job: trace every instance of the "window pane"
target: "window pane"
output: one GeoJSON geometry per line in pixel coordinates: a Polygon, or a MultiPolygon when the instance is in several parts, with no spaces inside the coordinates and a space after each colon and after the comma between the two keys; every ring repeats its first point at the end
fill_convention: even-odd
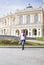
{"type": "Polygon", "coordinates": [[[20,16],[20,23],[23,23],[23,16],[20,16]]]}
{"type": "Polygon", "coordinates": [[[29,36],[31,36],[31,32],[29,32],[29,36]]]}
{"type": "Polygon", "coordinates": [[[28,15],[27,17],[27,21],[29,24],[30,20],[30,15],[28,15]]]}
{"type": "Polygon", "coordinates": [[[38,29],[39,31],[41,30],[39,29],[38,29]]]}
{"type": "Polygon", "coordinates": [[[28,30],[31,31],[31,29],[28,30]]]}
{"type": "Polygon", "coordinates": [[[40,35],[40,31],[39,30],[38,35],[40,35]]]}
{"type": "Polygon", "coordinates": [[[38,22],[38,14],[35,14],[34,19],[35,22],[38,22]]]}
{"type": "Polygon", "coordinates": [[[5,20],[5,26],[6,24],[6,18],[5,20]]]}

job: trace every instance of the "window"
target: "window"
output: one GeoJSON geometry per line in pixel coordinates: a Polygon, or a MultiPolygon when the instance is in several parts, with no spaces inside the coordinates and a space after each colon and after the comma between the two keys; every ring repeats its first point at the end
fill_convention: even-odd
{"type": "Polygon", "coordinates": [[[34,18],[34,22],[38,22],[38,14],[35,14],[34,18]]]}
{"type": "Polygon", "coordinates": [[[41,30],[39,29],[38,29],[39,31],[41,30]]]}
{"type": "Polygon", "coordinates": [[[40,29],[38,29],[38,35],[40,35],[40,29]]]}
{"type": "Polygon", "coordinates": [[[5,20],[5,26],[6,24],[6,18],[5,20]]]}
{"type": "Polygon", "coordinates": [[[19,34],[19,30],[17,28],[16,32],[18,36],[19,34]]]}
{"type": "Polygon", "coordinates": [[[10,19],[8,18],[7,17],[8,25],[10,25],[10,19]]]}
{"type": "Polygon", "coordinates": [[[4,31],[4,34],[6,34],[6,29],[2,30],[4,31]]]}
{"type": "Polygon", "coordinates": [[[29,36],[31,36],[31,32],[29,32],[29,36]]]}
{"type": "Polygon", "coordinates": [[[30,15],[28,15],[27,18],[27,23],[31,22],[30,21],[30,15]]]}
{"type": "Polygon", "coordinates": [[[33,35],[37,35],[37,30],[36,29],[32,29],[34,30],[32,31],[33,35]]]}
{"type": "Polygon", "coordinates": [[[31,31],[31,29],[28,30],[31,31]]]}
{"type": "Polygon", "coordinates": [[[20,16],[19,19],[20,19],[20,23],[23,23],[23,16],[20,16]]]}
{"type": "Polygon", "coordinates": [[[40,35],[40,31],[39,30],[38,35],[40,35]]]}

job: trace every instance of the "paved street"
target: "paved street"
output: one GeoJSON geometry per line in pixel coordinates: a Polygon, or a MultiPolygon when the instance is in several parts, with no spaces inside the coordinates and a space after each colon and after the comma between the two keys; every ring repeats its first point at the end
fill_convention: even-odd
{"type": "Polygon", "coordinates": [[[25,50],[23,50],[20,48],[0,48],[0,65],[44,65],[44,48],[25,48],[25,50]]]}

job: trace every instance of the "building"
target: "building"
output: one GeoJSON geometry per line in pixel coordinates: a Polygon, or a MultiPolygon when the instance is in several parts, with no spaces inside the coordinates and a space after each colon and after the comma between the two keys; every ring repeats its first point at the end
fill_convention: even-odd
{"type": "Polygon", "coordinates": [[[0,35],[7,35],[16,36],[20,36],[18,35],[22,32],[20,31],[23,30],[26,32],[27,37],[43,37],[44,35],[44,0],[43,0],[42,5],[43,6],[35,9],[29,4],[26,8],[26,9],[21,10],[17,10],[14,14],[12,14],[5,16],[2,18],[0,18],[0,35]]]}

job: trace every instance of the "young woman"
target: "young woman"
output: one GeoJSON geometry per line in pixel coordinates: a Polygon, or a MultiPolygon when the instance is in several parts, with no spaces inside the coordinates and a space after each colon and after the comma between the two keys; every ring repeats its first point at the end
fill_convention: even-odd
{"type": "Polygon", "coordinates": [[[25,34],[24,30],[22,30],[20,36],[20,38],[22,46],[22,50],[24,50],[24,46],[26,38],[26,34],[25,34]]]}

